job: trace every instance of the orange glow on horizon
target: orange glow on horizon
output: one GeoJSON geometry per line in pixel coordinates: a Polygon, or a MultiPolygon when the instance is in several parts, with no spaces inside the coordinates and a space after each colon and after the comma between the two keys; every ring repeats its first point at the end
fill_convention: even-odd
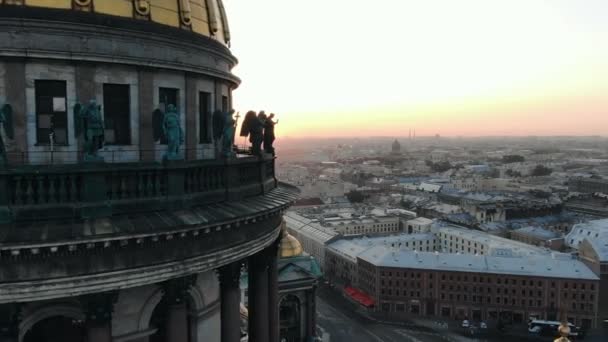
{"type": "Polygon", "coordinates": [[[531,0],[496,1],[484,0],[466,0],[457,2],[405,0],[352,1],[342,0],[312,0],[305,2],[277,0],[225,0],[233,34],[232,51],[241,60],[234,71],[244,82],[234,93],[235,107],[242,112],[251,109],[277,113],[280,123],[275,130],[279,137],[364,136],[407,136],[411,127],[418,135],[467,136],[502,135],[607,135],[608,122],[608,24],[602,14],[608,12],[608,3],[601,0],[578,1],[570,0],[539,1],[531,0]]]}

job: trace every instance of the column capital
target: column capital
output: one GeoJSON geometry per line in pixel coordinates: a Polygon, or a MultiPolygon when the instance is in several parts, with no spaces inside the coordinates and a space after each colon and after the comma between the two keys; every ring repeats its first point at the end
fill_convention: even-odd
{"type": "Polygon", "coordinates": [[[86,321],[90,323],[107,323],[111,322],[114,306],[118,298],[118,291],[111,291],[109,292],[98,293],[80,296],[79,299],[86,317],[86,321]]]}
{"type": "Polygon", "coordinates": [[[244,264],[240,261],[237,261],[221,267],[216,270],[220,284],[223,288],[225,286],[230,287],[239,286],[240,280],[241,270],[244,264]]]}
{"type": "Polygon", "coordinates": [[[189,275],[189,276],[171,279],[162,283],[162,287],[164,292],[164,295],[169,305],[180,304],[184,303],[188,295],[189,289],[195,284],[197,275],[189,275]]]}

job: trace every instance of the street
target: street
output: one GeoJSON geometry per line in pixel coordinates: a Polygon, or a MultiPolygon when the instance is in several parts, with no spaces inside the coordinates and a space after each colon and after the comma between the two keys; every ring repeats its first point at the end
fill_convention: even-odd
{"type": "MultiPolygon", "coordinates": [[[[502,342],[515,340],[536,342],[541,341],[550,341],[554,339],[548,337],[538,338],[529,335],[495,336],[475,339],[461,335],[454,331],[447,330],[438,326],[433,326],[432,322],[427,322],[423,325],[409,321],[405,321],[397,323],[379,322],[371,319],[364,315],[359,307],[345,299],[341,294],[325,286],[320,286],[317,297],[317,325],[323,333],[323,342],[394,342],[398,341],[417,342],[502,342]]],[[[606,341],[605,334],[600,331],[595,331],[583,340],[587,342],[606,341]]]]}
{"type": "Polygon", "coordinates": [[[323,332],[323,342],[395,342],[399,341],[420,342],[462,342],[470,340],[463,337],[454,338],[442,332],[441,333],[427,328],[405,323],[401,325],[386,324],[378,323],[367,318],[356,312],[356,307],[341,297],[341,295],[327,289],[320,289],[317,299],[318,325],[323,332]]]}

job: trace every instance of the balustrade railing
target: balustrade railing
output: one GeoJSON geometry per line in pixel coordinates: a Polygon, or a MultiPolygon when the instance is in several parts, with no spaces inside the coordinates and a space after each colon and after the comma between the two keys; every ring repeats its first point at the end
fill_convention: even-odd
{"type": "MultiPolygon", "coordinates": [[[[68,165],[47,165],[43,166],[31,165],[17,166],[9,165],[0,169],[0,211],[7,207],[13,214],[14,220],[40,219],[65,216],[74,217],[79,216],[82,208],[93,208],[87,211],[87,216],[96,215],[106,216],[114,205],[118,208],[116,212],[124,213],[134,208],[138,210],[147,210],[150,203],[156,205],[149,210],[163,209],[163,203],[168,203],[166,208],[175,209],[178,200],[186,206],[213,201],[238,199],[240,192],[246,197],[263,193],[274,186],[274,156],[267,155],[261,156],[241,156],[230,159],[198,160],[183,160],[163,162],[99,163],[88,163],[84,162],[68,165]],[[53,212],[53,208],[70,209],[53,212]],[[96,212],[96,206],[103,209],[96,212]],[[259,183],[260,187],[251,186],[259,183]]],[[[0,216],[0,223],[5,222],[7,216],[0,216]]]]}
{"type": "MultiPolygon", "coordinates": [[[[43,145],[27,151],[10,151],[6,152],[8,164],[11,166],[34,165],[54,165],[77,164],[82,162],[84,157],[84,151],[71,149],[67,146],[57,146],[53,148],[43,145]]],[[[143,161],[162,161],[166,150],[166,145],[160,145],[155,149],[139,149],[114,145],[108,145],[97,152],[98,156],[106,163],[129,163],[143,161]]],[[[211,147],[197,147],[199,148],[181,149],[180,152],[181,157],[187,160],[211,159],[215,157],[216,151],[211,147]]],[[[252,156],[251,150],[248,148],[235,147],[234,152],[239,156],[252,156]]]]}
{"type": "Polygon", "coordinates": [[[82,175],[66,173],[41,174],[37,172],[35,173],[21,173],[6,177],[10,205],[36,205],[75,202],[81,201],[82,175]]]}

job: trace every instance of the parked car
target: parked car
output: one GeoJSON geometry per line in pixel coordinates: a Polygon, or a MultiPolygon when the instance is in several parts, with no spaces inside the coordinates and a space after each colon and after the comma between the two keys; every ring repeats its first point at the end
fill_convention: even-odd
{"type": "Polygon", "coordinates": [[[465,320],[462,321],[461,327],[464,328],[468,328],[470,327],[470,323],[469,321],[465,319],[465,320]]]}

